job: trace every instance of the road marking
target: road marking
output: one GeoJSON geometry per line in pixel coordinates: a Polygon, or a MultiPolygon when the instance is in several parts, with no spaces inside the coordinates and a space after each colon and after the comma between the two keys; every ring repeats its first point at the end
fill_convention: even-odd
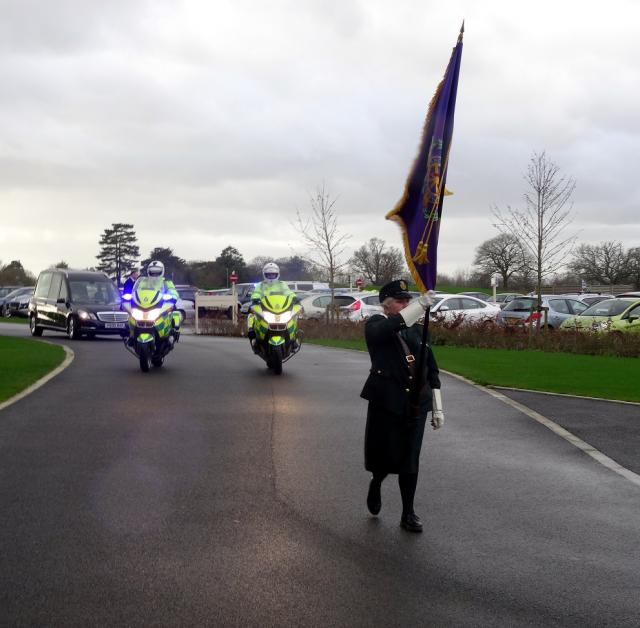
{"type": "Polygon", "coordinates": [[[622,466],[585,441],[573,434],[550,419],[516,401],[511,399],[497,391],[475,383],[460,375],[447,371],[443,370],[441,371],[474,387],[488,394],[519,411],[540,423],[591,457],[602,465],[640,487],[640,475],[622,466]]]}
{"type": "Polygon", "coordinates": [[[65,358],[62,363],[53,370],[19,393],[5,401],[0,403],[0,411],[13,404],[30,394],[45,384],[64,370],[70,365],[74,358],[74,352],[66,346],[44,340],[37,341],[56,346],[61,346],[65,352],[65,358]]]}
{"type": "Polygon", "coordinates": [[[504,390],[510,390],[520,392],[527,392],[552,396],[560,396],[581,399],[592,400],[640,406],[640,402],[636,402],[613,399],[586,396],[563,393],[544,391],[537,390],[503,386],[493,385],[489,388],[504,390]]]}

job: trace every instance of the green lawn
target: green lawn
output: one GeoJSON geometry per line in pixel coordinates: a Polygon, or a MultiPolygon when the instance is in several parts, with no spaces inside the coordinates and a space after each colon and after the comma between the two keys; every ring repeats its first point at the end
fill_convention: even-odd
{"type": "Polygon", "coordinates": [[[25,317],[11,317],[7,318],[7,317],[0,316],[0,322],[9,323],[27,324],[29,320],[25,317]]]}
{"type": "MultiPolygon", "coordinates": [[[[435,346],[434,351],[440,368],[459,374],[482,385],[493,385],[640,402],[640,359],[531,351],[516,351],[501,349],[482,349],[448,346],[435,346]]],[[[364,340],[347,340],[320,339],[307,341],[312,343],[351,349],[366,350],[364,340]]]]}
{"type": "Polygon", "coordinates": [[[1,402],[16,394],[36,381],[60,364],[65,359],[65,353],[62,347],[30,339],[6,337],[0,336],[0,402],[1,402]]]}

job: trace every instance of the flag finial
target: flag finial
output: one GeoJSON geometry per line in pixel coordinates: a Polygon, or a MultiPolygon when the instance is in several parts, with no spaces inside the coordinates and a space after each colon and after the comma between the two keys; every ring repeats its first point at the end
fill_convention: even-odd
{"type": "Polygon", "coordinates": [[[458,39],[458,42],[461,42],[463,38],[464,32],[464,20],[463,20],[460,31],[458,39]]]}

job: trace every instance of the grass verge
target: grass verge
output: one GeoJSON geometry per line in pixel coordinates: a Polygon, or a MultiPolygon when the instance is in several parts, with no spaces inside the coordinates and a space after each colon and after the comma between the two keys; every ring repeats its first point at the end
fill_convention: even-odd
{"type": "Polygon", "coordinates": [[[6,317],[0,316],[0,322],[7,323],[27,324],[29,320],[25,317],[6,317]]]}
{"type": "Polygon", "coordinates": [[[29,339],[6,337],[0,336],[0,403],[20,392],[58,366],[65,359],[65,353],[62,347],[29,339]]]}
{"type": "MultiPolygon", "coordinates": [[[[555,353],[529,350],[486,349],[437,345],[434,349],[439,368],[459,374],[481,385],[492,385],[630,401],[640,402],[640,388],[637,383],[640,378],[640,361],[636,358],[555,353]]],[[[363,339],[305,339],[310,343],[349,349],[367,350],[363,339]]]]}

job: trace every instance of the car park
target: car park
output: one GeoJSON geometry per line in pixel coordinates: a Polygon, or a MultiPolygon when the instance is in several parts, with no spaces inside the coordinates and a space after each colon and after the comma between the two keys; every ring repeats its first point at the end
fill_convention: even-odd
{"type": "Polygon", "coordinates": [[[10,316],[10,311],[9,304],[15,301],[24,295],[29,295],[33,294],[34,286],[20,286],[4,295],[0,300],[0,315],[5,317],[10,316]]]}
{"type": "Polygon", "coordinates": [[[29,303],[28,312],[31,334],[40,337],[45,329],[66,332],[69,338],[77,339],[84,335],[92,337],[98,334],[112,334],[127,335],[128,312],[122,311],[120,295],[114,284],[105,273],[100,272],[65,269],[48,269],[40,273],[33,296],[29,303]]]}
{"type": "Polygon", "coordinates": [[[587,309],[587,305],[576,299],[568,298],[558,295],[542,295],[542,312],[537,311],[538,298],[534,296],[517,297],[500,310],[496,320],[498,324],[508,327],[536,324],[539,318],[541,326],[545,324],[548,329],[556,329],[567,319],[572,316],[580,314],[587,309]]]}
{"type": "Polygon", "coordinates": [[[27,316],[29,301],[34,291],[34,287],[26,288],[26,291],[22,291],[17,295],[12,297],[6,301],[3,308],[5,317],[18,316],[23,317],[27,316]]]}
{"type": "Polygon", "coordinates": [[[458,319],[464,322],[478,322],[493,321],[500,311],[500,308],[496,305],[471,296],[460,294],[453,294],[444,296],[436,294],[435,301],[430,310],[430,319],[436,322],[451,322],[458,319]]]}
{"type": "Polygon", "coordinates": [[[635,332],[640,333],[640,297],[636,298],[611,298],[594,304],[585,310],[579,316],[570,317],[562,323],[561,328],[571,330],[600,332],[605,331],[622,333],[635,332]]]}

